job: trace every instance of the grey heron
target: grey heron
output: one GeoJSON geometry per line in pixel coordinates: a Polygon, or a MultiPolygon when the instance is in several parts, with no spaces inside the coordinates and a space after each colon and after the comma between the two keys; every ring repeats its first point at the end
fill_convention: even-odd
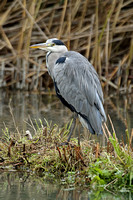
{"type": "Polygon", "coordinates": [[[99,135],[103,133],[102,128],[102,123],[106,121],[106,116],[103,105],[103,94],[101,86],[98,75],[96,71],[90,62],[84,56],[77,52],[73,51],[69,51],[65,45],[62,41],[56,38],[47,39],[46,43],[35,44],[29,47],[34,48],[38,48],[47,51],[46,58],[46,64],[49,73],[53,80],[56,92],[57,95],[63,104],[68,107],[71,111],[75,113],[72,127],[68,138],[68,142],[70,141],[71,135],[75,126],[76,119],[77,115],[82,125],[88,129],[90,133],[99,135]]]}

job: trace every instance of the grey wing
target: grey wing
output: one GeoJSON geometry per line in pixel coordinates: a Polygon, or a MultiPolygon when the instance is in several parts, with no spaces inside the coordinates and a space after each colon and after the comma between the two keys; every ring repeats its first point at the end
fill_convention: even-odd
{"type": "Polygon", "coordinates": [[[97,134],[101,128],[101,124],[106,118],[106,117],[102,103],[103,96],[102,91],[99,80],[97,74],[88,61],[82,55],[75,52],[66,52],[64,62],[56,62],[55,66],[54,67],[54,79],[55,81],[61,96],[66,100],[68,104],[75,108],[76,112],[82,117],[85,117],[88,121],[90,125],[90,126],[97,134]]]}

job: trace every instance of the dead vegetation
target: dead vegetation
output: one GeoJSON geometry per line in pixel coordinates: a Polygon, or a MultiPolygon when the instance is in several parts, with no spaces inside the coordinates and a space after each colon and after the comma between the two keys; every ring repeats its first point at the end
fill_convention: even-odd
{"type": "Polygon", "coordinates": [[[105,1],[103,0],[99,1],[87,0],[69,0],[58,1],[52,0],[53,1],[41,0],[37,1],[16,0],[13,1],[3,0],[0,9],[0,32],[1,36],[0,43],[0,87],[8,87],[20,89],[37,90],[37,89],[42,90],[50,87],[51,82],[47,74],[47,70],[45,67],[45,57],[44,52],[40,51],[30,52],[29,49],[30,44],[43,42],[49,38],[57,37],[63,40],[68,47],[68,48],[79,52],[86,56],[92,63],[99,74],[104,88],[106,88],[107,92],[110,87],[118,91],[132,91],[133,81],[132,83],[133,75],[133,6],[133,0],[109,0],[105,1]]]}
{"type": "Polygon", "coordinates": [[[66,125],[64,128],[60,129],[57,125],[51,126],[47,123],[47,126],[43,127],[41,123],[41,127],[38,126],[38,130],[34,136],[28,130],[25,135],[18,133],[10,135],[10,134],[7,128],[3,135],[0,139],[0,171],[24,171],[29,172],[46,178],[52,177],[53,181],[58,178],[61,184],[65,185],[78,186],[84,186],[88,185],[91,187],[102,187],[106,189],[113,189],[117,191],[121,189],[127,189],[132,190],[133,182],[133,145],[132,147],[133,129],[130,138],[127,131],[128,140],[126,145],[123,140],[119,142],[114,131],[113,136],[105,125],[104,133],[107,140],[107,146],[102,146],[93,140],[82,140],[80,146],[77,145],[77,139],[74,137],[68,145],[59,145],[66,140],[69,130],[66,125]]]}

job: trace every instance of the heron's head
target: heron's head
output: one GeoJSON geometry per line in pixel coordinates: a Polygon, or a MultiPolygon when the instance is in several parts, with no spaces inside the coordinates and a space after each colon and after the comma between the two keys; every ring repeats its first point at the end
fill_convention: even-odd
{"type": "Polygon", "coordinates": [[[49,39],[45,42],[47,43],[41,43],[30,46],[30,48],[36,48],[41,49],[46,51],[55,52],[64,52],[68,51],[67,48],[64,43],[60,40],[56,38],[51,38],[53,39],[49,39]]]}

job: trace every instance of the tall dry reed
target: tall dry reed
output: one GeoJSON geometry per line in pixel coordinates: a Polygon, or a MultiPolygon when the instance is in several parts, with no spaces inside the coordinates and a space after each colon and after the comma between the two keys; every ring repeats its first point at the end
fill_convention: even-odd
{"type": "Polygon", "coordinates": [[[45,66],[45,54],[41,51],[29,51],[29,45],[32,44],[46,41],[48,38],[57,37],[65,42],[69,49],[77,51],[86,56],[92,63],[99,74],[102,82],[102,85],[107,91],[112,88],[118,91],[127,91],[131,92],[133,87],[133,0],[109,0],[105,1],[103,0],[99,1],[89,0],[68,0],[60,1],[28,0],[30,1],[22,0],[17,0],[11,1],[3,0],[0,9],[0,32],[1,36],[0,43],[0,87],[8,87],[22,89],[30,89],[34,90],[39,89],[41,90],[50,86],[51,81],[48,76],[45,66]]]}

